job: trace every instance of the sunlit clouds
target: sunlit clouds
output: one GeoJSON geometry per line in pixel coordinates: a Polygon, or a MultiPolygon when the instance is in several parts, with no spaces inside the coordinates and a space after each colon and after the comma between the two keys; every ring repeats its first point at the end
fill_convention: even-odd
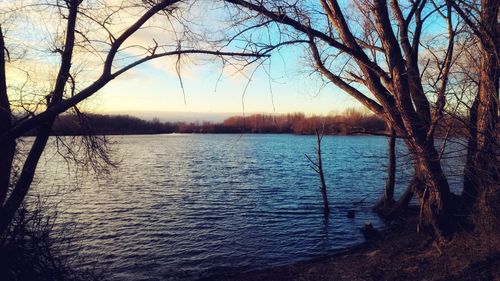
{"type": "MultiPolygon", "coordinates": [[[[358,105],[354,100],[330,85],[326,85],[315,75],[311,75],[309,65],[301,63],[299,46],[290,51],[282,51],[272,57],[249,64],[245,61],[208,55],[188,55],[164,57],[147,62],[119,76],[81,106],[84,110],[101,113],[115,112],[122,113],[142,111],[147,112],[222,112],[246,113],[259,112],[273,113],[298,112],[321,114],[358,105]]],[[[0,2],[0,8],[3,12],[0,20],[12,61],[7,66],[7,76],[12,98],[15,105],[33,110],[43,105],[45,96],[49,94],[60,63],[60,54],[64,42],[65,22],[55,5],[33,1],[9,2],[0,2]]],[[[239,46],[223,46],[217,40],[223,39],[227,25],[225,11],[221,5],[209,4],[205,1],[195,1],[188,11],[183,7],[169,16],[159,14],[152,18],[147,24],[124,43],[114,60],[112,70],[116,71],[150,54],[172,51],[178,49],[198,49],[239,51],[239,46]]],[[[101,75],[106,53],[110,42],[139,17],[143,9],[132,1],[84,1],[77,28],[77,35],[71,74],[75,81],[75,93],[86,87],[101,75]]],[[[69,96],[73,93],[69,89],[65,95],[69,96]]]]}

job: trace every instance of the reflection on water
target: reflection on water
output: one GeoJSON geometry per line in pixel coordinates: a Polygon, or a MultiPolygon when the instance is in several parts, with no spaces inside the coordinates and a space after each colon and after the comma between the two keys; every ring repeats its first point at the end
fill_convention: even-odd
{"type": "MultiPolygon", "coordinates": [[[[82,254],[89,257],[87,266],[107,267],[115,280],[190,280],[226,270],[245,270],[287,263],[329,253],[363,241],[359,228],[367,219],[381,227],[381,223],[369,209],[382,193],[385,177],[386,139],[381,137],[325,137],[322,144],[324,167],[331,208],[329,219],[324,221],[318,177],[309,167],[304,154],[314,155],[315,138],[311,136],[267,135],[157,135],[153,136],[128,136],[110,137],[115,143],[115,157],[122,160],[118,168],[106,177],[81,176],[78,180],[79,190],[55,196],[61,201],[59,222],[76,221],[80,224],[78,235],[82,254]],[[346,217],[347,210],[356,210],[356,219],[346,217]]],[[[49,162],[40,165],[37,181],[41,194],[75,187],[74,176],[68,176],[66,163],[49,150],[45,157],[49,162]]],[[[412,165],[400,165],[397,174],[397,188],[400,193],[406,184],[412,165]]],[[[400,164],[409,160],[399,157],[400,164]]]]}

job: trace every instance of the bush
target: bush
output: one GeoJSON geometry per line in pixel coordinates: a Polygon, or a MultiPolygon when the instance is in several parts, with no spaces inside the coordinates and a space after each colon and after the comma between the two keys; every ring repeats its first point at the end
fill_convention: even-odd
{"type": "Polygon", "coordinates": [[[41,281],[50,280],[104,280],[105,276],[95,270],[87,270],[75,269],[74,264],[80,258],[76,255],[70,255],[63,251],[74,247],[73,238],[67,234],[72,232],[55,231],[54,224],[56,217],[56,213],[43,208],[40,200],[36,200],[32,205],[32,209],[25,205],[20,208],[9,228],[0,239],[0,275],[2,281],[17,280],[41,281]]]}

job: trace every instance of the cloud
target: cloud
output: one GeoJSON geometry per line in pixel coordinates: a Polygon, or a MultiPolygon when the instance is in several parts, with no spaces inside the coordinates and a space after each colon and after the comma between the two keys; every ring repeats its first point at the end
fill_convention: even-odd
{"type": "MultiPolygon", "coordinates": [[[[216,111],[241,111],[242,94],[248,81],[252,78],[246,98],[247,110],[257,111],[261,108],[270,108],[269,79],[263,67],[257,63],[244,67],[245,62],[229,61],[223,64],[219,58],[207,55],[190,55],[181,57],[181,73],[187,95],[187,106],[185,106],[177,75],[177,55],[154,60],[131,70],[112,82],[95,98],[87,102],[88,107],[125,109],[139,107],[160,109],[181,110],[188,108],[200,111],[211,108],[216,111]],[[209,95],[217,85],[217,95],[209,95]]],[[[1,18],[0,22],[6,22],[8,43],[15,58],[8,67],[8,78],[12,86],[20,87],[27,79],[29,73],[30,86],[43,90],[26,92],[41,101],[52,87],[60,62],[60,55],[52,51],[59,47],[64,37],[65,23],[55,8],[39,6],[27,11],[20,11],[17,15],[7,18],[1,18]]],[[[224,34],[225,23],[221,19],[221,10],[211,10],[211,1],[196,1],[189,11],[180,17],[190,23],[190,32],[173,17],[168,21],[165,15],[156,16],[140,30],[126,41],[115,61],[115,67],[123,66],[145,55],[145,49],[153,47],[157,44],[167,50],[175,50],[179,39],[185,40],[182,48],[195,48],[218,49],[217,44],[201,43],[206,39],[221,38],[224,34]],[[203,40],[199,40],[194,34],[198,34],[203,40]]],[[[82,44],[83,37],[78,35],[79,45],[75,50],[72,68],[81,89],[101,75],[104,57],[109,49],[109,37],[102,27],[81,15],[78,27],[80,32],[84,33],[89,42],[82,44]]],[[[103,19],[119,6],[127,7],[121,11],[113,14],[109,28],[116,36],[138,18],[143,10],[131,6],[132,1],[84,1],[95,5],[84,8],[97,19],[103,19]]],[[[297,90],[287,86],[282,86],[283,95],[276,91],[275,101],[284,101],[280,108],[287,108],[285,104],[289,103],[289,94],[297,90]]],[[[38,3],[38,1],[1,1],[0,9],[12,9],[14,4],[22,3],[38,3]]],[[[278,66],[280,71],[286,67],[278,66]]],[[[294,84],[305,84],[300,81],[294,84]]],[[[302,100],[296,103],[302,105],[302,100]]]]}

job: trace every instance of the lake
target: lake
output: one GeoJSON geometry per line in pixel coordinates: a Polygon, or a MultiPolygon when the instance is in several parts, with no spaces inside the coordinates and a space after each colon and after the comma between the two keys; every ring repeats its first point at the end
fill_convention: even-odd
{"type": "MultiPolygon", "coordinates": [[[[80,266],[105,268],[113,280],[192,280],[227,271],[243,271],[284,264],[329,254],[364,241],[359,228],[368,220],[379,228],[383,224],[370,209],[383,192],[385,182],[387,140],[383,137],[367,136],[325,136],[322,144],[324,168],[331,208],[329,218],[324,217],[318,177],[310,167],[304,154],[315,157],[316,136],[272,135],[174,135],[112,136],[113,159],[119,160],[119,165],[108,175],[93,176],[76,170],[65,162],[52,148],[47,150],[39,166],[36,191],[54,202],[59,202],[58,225],[77,221],[78,227],[75,231],[80,252],[84,259],[80,266]],[[356,210],[356,216],[353,220],[346,217],[347,210],[356,210]]],[[[399,144],[396,193],[405,189],[412,172],[403,145],[399,144]]]]}

